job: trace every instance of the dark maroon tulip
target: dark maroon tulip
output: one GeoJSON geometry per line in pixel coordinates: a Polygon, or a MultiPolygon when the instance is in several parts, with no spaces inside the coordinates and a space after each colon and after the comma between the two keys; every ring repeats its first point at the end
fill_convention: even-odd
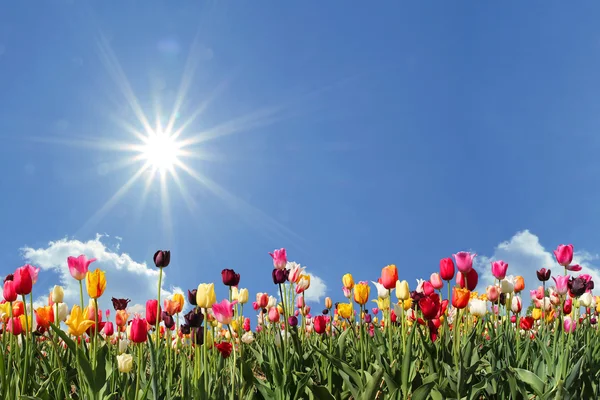
{"type": "Polygon", "coordinates": [[[113,297],[112,299],[112,303],[114,308],[116,311],[120,310],[124,310],[127,308],[128,304],[131,300],[129,299],[118,299],[113,297]]]}
{"type": "Polygon", "coordinates": [[[190,333],[191,329],[191,327],[190,326],[186,324],[182,324],[180,327],[180,330],[182,334],[186,335],[190,333]]]}
{"type": "Polygon", "coordinates": [[[587,288],[588,284],[585,279],[580,277],[574,278],[571,277],[569,280],[568,285],[570,292],[573,297],[578,297],[585,293],[587,288]]]}
{"type": "Polygon", "coordinates": [[[371,315],[369,314],[365,314],[364,316],[364,320],[366,324],[371,323],[372,319],[371,315]]]}
{"type": "Polygon", "coordinates": [[[188,295],[187,293],[188,301],[189,303],[194,306],[197,306],[196,296],[197,294],[197,289],[193,289],[192,291],[188,290],[188,295]]]}
{"type": "Polygon", "coordinates": [[[165,326],[167,329],[171,329],[173,328],[175,324],[174,320],[172,316],[166,312],[163,311],[162,314],[162,321],[164,322],[165,326]]]}
{"type": "Polygon", "coordinates": [[[192,328],[200,328],[202,325],[204,318],[204,316],[200,311],[196,312],[196,310],[191,310],[191,311],[186,314],[185,314],[184,318],[187,324],[192,328]]]}
{"type": "Polygon", "coordinates": [[[298,325],[298,318],[295,316],[290,316],[288,319],[288,324],[292,327],[294,327],[298,325]]]}
{"type": "Polygon", "coordinates": [[[281,284],[285,283],[288,279],[289,274],[289,270],[285,269],[281,270],[277,269],[273,269],[272,276],[274,284],[281,284]]]}
{"type": "Polygon", "coordinates": [[[222,275],[222,280],[224,285],[229,286],[238,286],[240,279],[240,274],[234,273],[236,272],[232,269],[223,269],[221,273],[222,275]]]}
{"type": "Polygon", "coordinates": [[[540,270],[536,271],[538,279],[539,280],[543,282],[547,281],[550,279],[551,275],[551,271],[550,269],[542,268],[540,270]]]}
{"type": "Polygon", "coordinates": [[[153,259],[156,266],[156,267],[160,268],[164,268],[168,266],[170,262],[170,251],[160,250],[158,250],[154,255],[153,259]]]}
{"type": "Polygon", "coordinates": [[[8,274],[4,279],[4,283],[6,283],[8,281],[13,281],[14,279],[14,275],[12,274],[8,274]]]}

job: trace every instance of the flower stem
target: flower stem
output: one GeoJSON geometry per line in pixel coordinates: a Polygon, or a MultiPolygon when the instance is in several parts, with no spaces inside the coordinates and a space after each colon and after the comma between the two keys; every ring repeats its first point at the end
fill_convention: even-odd
{"type": "Polygon", "coordinates": [[[160,347],[160,323],[161,317],[160,312],[161,290],[162,282],[163,268],[160,268],[159,274],[158,291],[157,311],[156,316],[156,339],[157,349],[161,348],[160,347]]]}
{"type": "Polygon", "coordinates": [[[79,280],[80,292],[80,296],[81,308],[82,312],[84,308],[83,293],[83,285],[81,280],[79,280]]]}

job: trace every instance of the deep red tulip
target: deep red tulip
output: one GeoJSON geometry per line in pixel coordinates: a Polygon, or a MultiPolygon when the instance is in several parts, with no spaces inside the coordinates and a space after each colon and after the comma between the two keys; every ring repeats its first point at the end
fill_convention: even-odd
{"type": "Polygon", "coordinates": [[[15,290],[18,295],[27,295],[31,293],[33,284],[31,275],[28,267],[26,266],[22,267],[18,267],[14,274],[14,279],[13,281],[15,286],[15,290]]]}
{"type": "Polygon", "coordinates": [[[140,319],[139,317],[135,317],[131,322],[130,335],[130,340],[135,343],[142,343],[146,342],[148,334],[148,325],[146,319],[140,319]]]}
{"type": "MultiPolygon", "coordinates": [[[[146,319],[149,325],[156,325],[157,317],[157,311],[158,301],[155,299],[151,299],[146,302],[146,319]]],[[[160,313],[163,310],[159,310],[160,313]]]]}
{"type": "Polygon", "coordinates": [[[234,273],[236,272],[232,269],[223,269],[221,273],[222,275],[222,280],[224,285],[229,286],[238,286],[240,279],[240,274],[234,273]]]}
{"type": "Polygon", "coordinates": [[[313,323],[314,329],[316,333],[321,334],[325,333],[326,329],[326,320],[324,316],[318,316],[314,318],[313,323]]]}
{"type": "Polygon", "coordinates": [[[438,315],[440,308],[441,304],[440,303],[439,295],[434,293],[430,295],[425,297],[424,297],[419,300],[419,308],[422,312],[425,319],[430,320],[434,318],[438,315]]]}
{"type": "Polygon", "coordinates": [[[16,301],[17,297],[16,289],[14,281],[8,280],[10,281],[5,281],[3,289],[3,296],[6,301],[11,302],[16,301]]]}
{"type": "Polygon", "coordinates": [[[529,316],[525,316],[527,317],[522,317],[520,320],[520,328],[526,331],[528,331],[533,327],[534,321],[533,317],[529,316]]]}
{"type": "Polygon", "coordinates": [[[131,300],[129,299],[118,299],[113,297],[111,300],[114,308],[116,311],[120,310],[124,310],[127,308],[128,304],[131,300]]]}
{"type": "Polygon", "coordinates": [[[536,271],[537,276],[540,281],[544,282],[549,280],[551,276],[551,271],[550,269],[542,268],[540,270],[536,271]]]}
{"type": "Polygon", "coordinates": [[[454,263],[452,259],[450,258],[445,258],[440,260],[440,275],[443,280],[448,281],[452,280],[454,278],[455,270],[454,263]]]}
{"type": "MultiPolygon", "coordinates": [[[[468,287],[467,289],[471,291],[475,289],[477,285],[478,281],[478,275],[475,269],[471,269],[469,273],[467,275],[467,281],[468,287]]],[[[465,288],[465,282],[464,275],[460,270],[457,274],[457,284],[461,287],[465,288]]]]}
{"type": "Polygon", "coordinates": [[[220,353],[223,358],[228,358],[230,355],[232,351],[233,347],[231,343],[227,342],[221,342],[215,345],[215,346],[220,353]]]}

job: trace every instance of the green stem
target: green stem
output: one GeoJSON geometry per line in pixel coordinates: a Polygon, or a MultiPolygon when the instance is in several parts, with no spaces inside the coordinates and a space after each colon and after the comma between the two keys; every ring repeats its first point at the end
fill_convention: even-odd
{"type": "Polygon", "coordinates": [[[98,309],[97,300],[98,299],[94,298],[94,317],[95,325],[93,341],[93,362],[94,370],[96,369],[97,355],[97,351],[98,329],[98,309]]]}
{"type": "Polygon", "coordinates": [[[387,311],[388,316],[387,314],[388,320],[387,318],[386,324],[388,335],[388,343],[389,361],[391,364],[393,357],[393,349],[392,334],[391,307],[391,289],[388,290],[390,301],[390,305],[387,311]]]}
{"type": "Polygon", "coordinates": [[[158,291],[157,311],[156,316],[156,339],[157,349],[161,348],[160,347],[160,325],[161,317],[160,312],[161,290],[162,282],[163,268],[160,268],[159,274],[158,291]]]}
{"type": "Polygon", "coordinates": [[[208,382],[209,384],[208,376],[209,370],[207,362],[207,322],[208,324],[207,315],[207,310],[205,307],[204,312],[205,319],[203,326],[203,344],[202,348],[203,352],[202,351],[203,363],[203,368],[204,382],[205,390],[208,394],[208,382]]]}
{"type": "Polygon", "coordinates": [[[81,280],[79,280],[80,291],[80,295],[81,309],[83,313],[84,308],[83,291],[83,285],[81,280]]]}
{"type": "Polygon", "coordinates": [[[138,396],[140,384],[142,369],[142,345],[138,344],[138,371],[136,382],[136,386],[135,397],[133,398],[137,398],[138,396]]]}

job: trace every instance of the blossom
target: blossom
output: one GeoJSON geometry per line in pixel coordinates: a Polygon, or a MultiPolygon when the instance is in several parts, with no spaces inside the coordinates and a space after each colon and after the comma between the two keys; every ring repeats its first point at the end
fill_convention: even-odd
{"type": "Polygon", "coordinates": [[[472,254],[468,252],[461,251],[453,255],[456,265],[457,269],[461,272],[465,274],[469,273],[472,269],[473,260],[476,254],[472,254]]]}
{"type": "Polygon", "coordinates": [[[94,258],[88,260],[85,255],[81,255],[77,257],[69,256],[67,259],[70,275],[75,279],[79,281],[85,279],[89,266],[93,262],[97,260],[94,258]]]}
{"type": "Polygon", "coordinates": [[[278,250],[274,250],[273,253],[269,253],[273,260],[273,264],[276,270],[277,269],[282,270],[286,268],[287,261],[286,248],[282,248],[278,250]]]}
{"type": "Polygon", "coordinates": [[[159,250],[155,252],[153,259],[154,263],[157,268],[163,268],[167,267],[170,263],[170,251],[163,250],[159,250]]]}

